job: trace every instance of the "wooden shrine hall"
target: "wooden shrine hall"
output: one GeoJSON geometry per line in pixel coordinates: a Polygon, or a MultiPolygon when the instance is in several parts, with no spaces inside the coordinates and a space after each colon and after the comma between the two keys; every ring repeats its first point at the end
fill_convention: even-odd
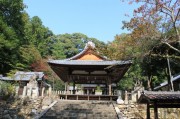
{"type": "Polygon", "coordinates": [[[110,96],[114,94],[114,91],[116,87],[116,85],[127,71],[131,65],[131,61],[123,61],[109,60],[105,57],[100,55],[99,54],[93,42],[88,42],[85,47],[83,51],[82,51],[78,54],[70,58],[62,60],[52,60],[48,61],[48,63],[53,70],[60,78],[62,80],[65,82],[65,86],[66,96],[68,95],[79,95],[78,91],[77,84],[82,86],[81,90],[82,90],[81,96],[82,95],[93,95],[91,96],[99,95],[110,96]],[[102,91],[102,94],[97,94],[96,88],[98,87],[99,86],[102,91]],[[72,84],[72,94],[71,94],[69,90],[70,84],[72,84]]]}

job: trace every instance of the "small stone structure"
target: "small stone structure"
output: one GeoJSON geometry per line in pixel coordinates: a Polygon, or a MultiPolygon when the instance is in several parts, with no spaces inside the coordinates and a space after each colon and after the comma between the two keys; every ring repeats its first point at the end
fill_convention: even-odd
{"type": "Polygon", "coordinates": [[[142,91],[144,91],[144,87],[140,86],[136,86],[136,88],[135,86],[133,91],[131,91],[131,98],[132,102],[137,102],[137,101],[140,96],[142,91]]]}
{"type": "Polygon", "coordinates": [[[39,96],[41,96],[43,97],[47,95],[50,96],[52,91],[51,86],[51,85],[45,82],[44,77],[44,73],[42,72],[28,72],[18,71],[18,73],[17,71],[13,77],[4,77],[0,75],[0,80],[12,83],[14,83],[18,82],[18,85],[16,86],[14,86],[15,91],[15,95],[23,98],[29,96],[27,97],[35,98],[39,96]]]}
{"type": "Polygon", "coordinates": [[[35,98],[39,96],[39,91],[38,82],[36,80],[37,76],[33,75],[35,76],[32,76],[29,82],[28,84],[27,82],[27,86],[24,86],[23,93],[23,97],[27,96],[30,97],[35,98]]]}

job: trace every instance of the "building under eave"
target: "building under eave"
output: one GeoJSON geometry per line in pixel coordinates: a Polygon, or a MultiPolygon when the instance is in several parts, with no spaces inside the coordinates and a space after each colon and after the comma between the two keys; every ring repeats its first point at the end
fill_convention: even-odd
{"type": "Polygon", "coordinates": [[[77,84],[81,84],[88,87],[83,87],[84,93],[87,94],[95,94],[96,87],[94,86],[101,86],[104,95],[111,95],[113,92],[112,87],[116,87],[116,83],[120,81],[121,77],[122,78],[129,68],[131,64],[131,61],[123,61],[109,60],[105,57],[104,56],[100,56],[98,52],[96,51],[95,44],[91,42],[88,42],[85,47],[83,51],[76,55],[70,58],[62,60],[49,60],[48,63],[53,70],[60,78],[62,80],[65,82],[65,89],[68,93],[69,87],[69,83],[73,83],[73,85],[74,89],[73,94],[75,94],[75,85],[77,84]]]}

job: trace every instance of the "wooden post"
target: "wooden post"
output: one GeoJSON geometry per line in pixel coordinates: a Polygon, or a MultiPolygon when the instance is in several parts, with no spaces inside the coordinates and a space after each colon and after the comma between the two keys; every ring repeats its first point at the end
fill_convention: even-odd
{"type": "Polygon", "coordinates": [[[108,80],[109,90],[109,95],[111,95],[112,90],[111,81],[109,77],[108,76],[108,80]]]}
{"type": "Polygon", "coordinates": [[[146,115],[147,119],[150,119],[150,110],[149,101],[147,104],[147,113],[146,111],[147,117],[146,115]]]}
{"type": "Polygon", "coordinates": [[[87,95],[89,95],[89,89],[87,89],[87,95]]]}
{"type": "Polygon", "coordinates": [[[66,94],[67,94],[71,93],[69,91],[69,82],[65,82],[67,83],[67,87],[66,85],[67,89],[66,90],[66,94]]]}
{"type": "Polygon", "coordinates": [[[75,94],[75,82],[73,82],[73,94],[75,94]]]}
{"type": "Polygon", "coordinates": [[[65,88],[64,91],[65,89],[65,94],[67,94],[67,82],[65,82],[65,88]]]}
{"type": "Polygon", "coordinates": [[[106,95],[108,95],[108,87],[106,83],[106,95]]]}
{"type": "Polygon", "coordinates": [[[154,119],[158,119],[158,109],[156,101],[154,103],[154,119]]]}

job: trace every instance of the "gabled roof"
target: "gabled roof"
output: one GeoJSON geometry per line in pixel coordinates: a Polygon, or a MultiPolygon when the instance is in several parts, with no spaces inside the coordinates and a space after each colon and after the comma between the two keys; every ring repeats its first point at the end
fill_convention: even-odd
{"type": "Polygon", "coordinates": [[[90,42],[87,43],[83,51],[82,51],[76,55],[70,58],[62,60],[49,60],[48,63],[52,64],[67,65],[102,65],[107,66],[112,65],[110,66],[119,65],[129,64],[133,63],[130,61],[132,60],[124,61],[108,60],[107,57],[103,56],[100,56],[98,52],[95,49],[95,45],[94,43],[90,41],[90,42]],[[91,50],[93,54],[94,55],[100,58],[100,60],[95,60],[89,59],[83,60],[79,60],[79,58],[85,55],[86,55],[86,53],[90,50],[91,50]]]}
{"type": "Polygon", "coordinates": [[[85,47],[83,51],[76,55],[70,58],[62,60],[49,60],[48,63],[56,74],[65,82],[68,81],[75,81],[75,83],[82,83],[80,84],[87,83],[92,84],[92,83],[96,84],[101,83],[105,83],[108,78],[111,78],[111,81],[115,83],[117,83],[123,76],[129,68],[132,63],[129,59],[129,61],[119,61],[113,60],[111,61],[106,58],[107,57],[102,56],[101,57],[95,48],[95,47],[94,43],[90,42],[88,42],[85,47]]]}
{"type": "Polygon", "coordinates": [[[102,60],[106,60],[108,59],[104,56],[100,56],[99,54],[100,53],[96,51],[96,48],[94,43],[90,41],[86,44],[86,45],[83,51],[82,51],[76,55],[72,57],[67,59],[68,60],[76,60],[83,56],[84,55],[89,51],[91,51],[92,54],[98,57],[102,60]]]}
{"type": "Polygon", "coordinates": [[[27,72],[19,71],[17,72],[16,72],[14,76],[12,78],[8,77],[4,77],[0,78],[0,80],[9,81],[14,81],[12,80],[17,81],[28,81],[34,76],[38,77],[37,78],[37,80],[42,80],[42,79],[44,75],[44,73],[42,72],[27,72]]]}
{"type": "Polygon", "coordinates": [[[13,78],[13,79],[19,81],[17,80],[21,81],[20,80],[24,81],[28,81],[34,76],[38,77],[37,78],[37,80],[42,80],[42,79],[44,75],[44,73],[42,72],[26,72],[18,71],[20,72],[16,72],[13,78]]]}
{"type": "Polygon", "coordinates": [[[161,103],[176,103],[176,101],[180,102],[180,92],[178,91],[174,92],[166,91],[146,91],[142,92],[142,93],[139,99],[138,98],[138,103],[145,104],[149,102],[150,103],[155,101],[161,103]]]}
{"type": "Polygon", "coordinates": [[[8,77],[0,77],[0,80],[10,81],[14,80],[12,78],[8,77]]]}
{"type": "Polygon", "coordinates": [[[87,60],[71,60],[68,59],[64,60],[51,60],[47,62],[49,63],[63,65],[105,65],[103,66],[108,65],[106,66],[113,65],[118,65],[129,64],[133,63],[129,60],[127,61],[101,61],[87,60]]]}

